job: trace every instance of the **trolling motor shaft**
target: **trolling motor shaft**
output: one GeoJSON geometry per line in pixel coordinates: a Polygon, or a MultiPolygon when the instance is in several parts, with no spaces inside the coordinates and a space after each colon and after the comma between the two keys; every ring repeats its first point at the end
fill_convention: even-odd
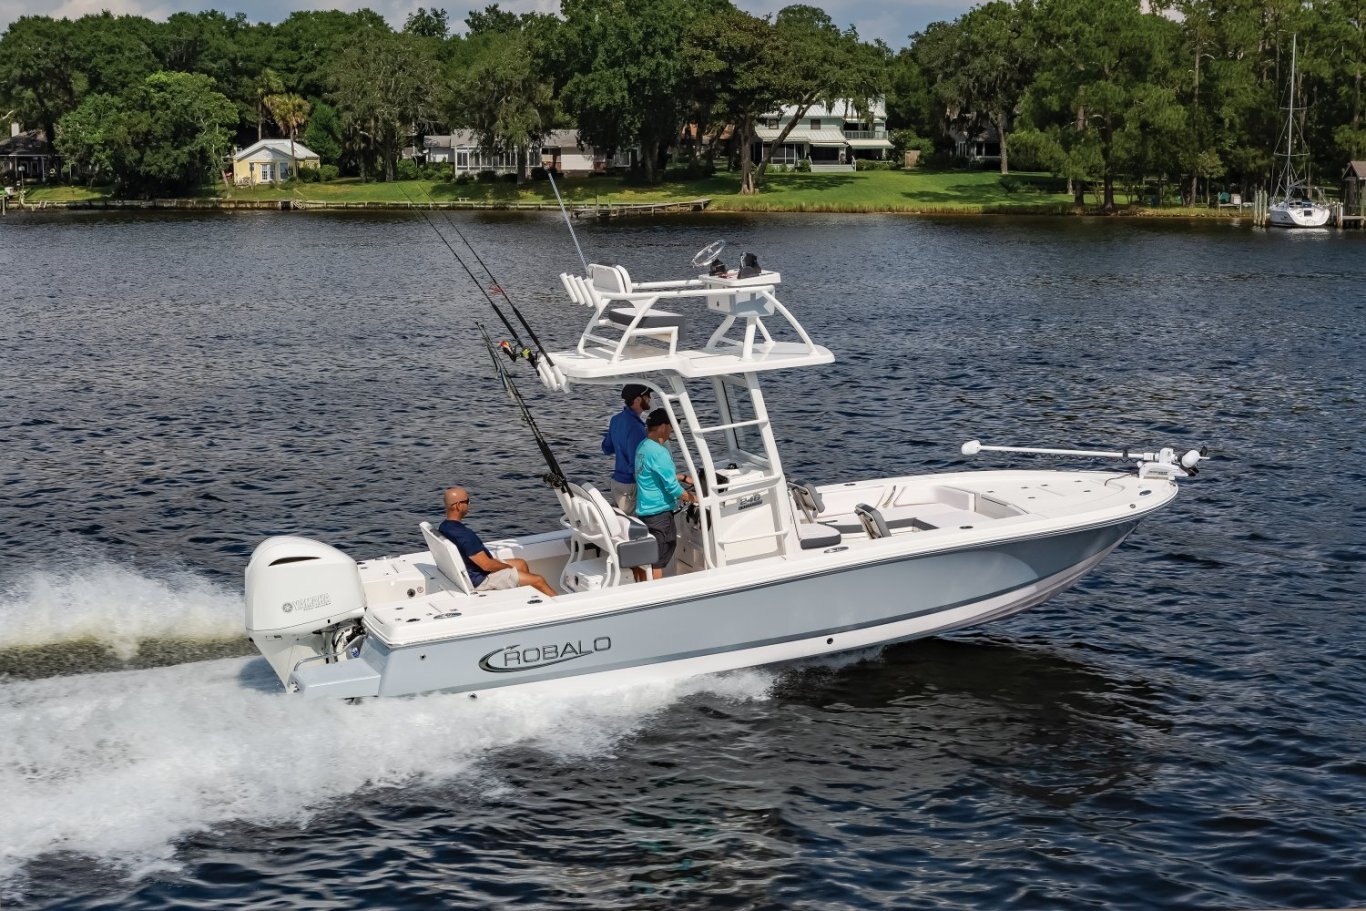
{"type": "Polygon", "coordinates": [[[965,456],[975,456],[982,452],[995,452],[1101,458],[1136,459],[1139,476],[1187,477],[1196,475],[1198,463],[1210,457],[1206,446],[1187,451],[1178,457],[1175,449],[1168,447],[1155,451],[1111,450],[1092,450],[1060,448],[1017,447],[984,445],[979,440],[972,440],[962,444],[961,453],[965,456]]]}

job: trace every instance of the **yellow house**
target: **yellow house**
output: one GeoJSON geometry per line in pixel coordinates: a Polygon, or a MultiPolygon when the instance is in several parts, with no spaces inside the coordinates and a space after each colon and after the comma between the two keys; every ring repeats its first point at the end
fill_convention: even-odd
{"type": "Polygon", "coordinates": [[[263,139],[233,155],[233,181],[238,187],[289,180],[292,175],[296,160],[298,169],[319,168],[320,157],[298,141],[294,141],[292,153],[290,139],[263,139]]]}

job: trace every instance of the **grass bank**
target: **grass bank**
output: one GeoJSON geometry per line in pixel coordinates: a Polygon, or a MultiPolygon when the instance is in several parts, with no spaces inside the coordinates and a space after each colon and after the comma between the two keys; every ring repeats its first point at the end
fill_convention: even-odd
{"type": "MultiPolygon", "coordinates": [[[[907,171],[872,171],[833,173],[771,173],[759,195],[741,196],[738,175],[723,173],[704,179],[671,178],[652,186],[639,185],[617,176],[563,179],[558,186],[568,205],[662,203],[709,197],[712,210],[743,212],[897,212],[931,214],[1068,214],[1078,211],[1058,179],[1040,173],[1013,173],[1007,177],[988,171],[914,169],[907,171]]],[[[554,204],[555,198],[548,181],[536,181],[522,188],[506,181],[461,183],[425,180],[374,182],[344,179],[325,183],[306,183],[220,190],[220,199],[263,202],[282,200],[329,203],[424,203],[429,201],[480,204],[554,204]]],[[[38,187],[29,190],[26,201],[37,204],[93,201],[105,198],[100,192],[77,187],[38,187]]],[[[1238,214],[1235,210],[1136,207],[1122,193],[1116,201],[1134,215],[1190,217],[1226,217],[1238,214]]],[[[1089,194],[1081,211],[1095,211],[1100,201],[1089,194]]]]}

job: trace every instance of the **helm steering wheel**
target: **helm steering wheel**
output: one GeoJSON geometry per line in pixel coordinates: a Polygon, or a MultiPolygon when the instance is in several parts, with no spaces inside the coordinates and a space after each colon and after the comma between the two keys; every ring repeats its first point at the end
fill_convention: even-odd
{"type": "Polygon", "coordinates": [[[726,240],[717,240],[703,248],[691,259],[691,266],[700,268],[705,266],[715,259],[726,246],[726,240]]]}

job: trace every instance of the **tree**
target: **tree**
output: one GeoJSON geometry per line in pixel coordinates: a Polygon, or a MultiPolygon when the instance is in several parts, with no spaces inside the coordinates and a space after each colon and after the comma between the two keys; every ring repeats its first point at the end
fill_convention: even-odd
{"type": "Polygon", "coordinates": [[[485,32],[475,40],[480,47],[475,61],[454,83],[450,108],[452,122],[471,128],[485,150],[516,149],[519,179],[526,180],[527,149],[553,129],[556,107],[551,86],[536,64],[528,38],[519,31],[485,32]]]}
{"type": "Polygon", "coordinates": [[[253,91],[255,98],[257,137],[258,142],[265,136],[263,131],[265,120],[272,115],[267,100],[280,95],[284,92],[284,84],[278,74],[270,68],[265,68],[253,82],[253,91]]]}
{"type": "Polygon", "coordinates": [[[466,16],[467,37],[473,38],[492,33],[509,33],[519,31],[521,23],[517,15],[503,10],[495,3],[487,6],[481,11],[472,9],[466,16]]]}
{"type": "Polygon", "coordinates": [[[950,28],[935,34],[944,40],[927,43],[921,53],[933,75],[935,94],[943,104],[966,115],[968,122],[984,121],[994,127],[1000,140],[1000,173],[1009,172],[1007,134],[1011,128],[1014,111],[1032,82],[1038,59],[1037,43],[1030,22],[1032,7],[1028,0],[994,0],[968,12],[950,28]]]}
{"type": "Polygon", "coordinates": [[[1125,149],[1116,139],[1128,141],[1132,153],[1136,132],[1124,133],[1126,125],[1144,123],[1170,130],[1178,120],[1176,113],[1162,109],[1177,106],[1175,92],[1170,89],[1178,24],[1162,16],[1141,11],[1138,0],[1040,0],[1039,21],[1045,48],[1035,92],[1050,97],[1055,116],[1074,117],[1078,130],[1096,132],[1102,165],[1103,209],[1114,211],[1114,185],[1125,149]]]}
{"type": "Polygon", "coordinates": [[[12,23],[0,40],[0,107],[14,109],[19,120],[42,128],[50,142],[55,142],[57,135],[56,124],[62,116],[76,107],[86,93],[84,79],[80,72],[74,25],[71,21],[24,15],[12,23]]]}
{"type": "Polygon", "coordinates": [[[564,21],[560,61],[567,78],[560,96],[567,110],[575,116],[582,139],[609,153],[638,143],[645,180],[658,181],[661,158],[678,140],[686,115],[687,68],[678,51],[693,20],[722,13],[729,0],[563,0],[564,21]]]}
{"type": "Polygon", "coordinates": [[[157,72],[118,98],[103,94],[93,95],[61,120],[59,148],[78,163],[97,169],[109,169],[119,192],[177,195],[197,189],[216,174],[231,143],[231,128],[238,118],[232,102],[214,89],[212,80],[200,74],[157,72]]]}
{"type": "MultiPolygon", "coordinates": [[[[780,62],[772,28],[769,22],[733,8],[726,8],[717,14],[700,18],[693,23],[684,42],[683,55],[691,71],[691,80],[696,87],[710,86],[709,101],[733,127],[739,148],[742,195],[757,192],[751,150],[758,118],[776,107],[782,94],[780,62]]],[[[700,134],[704,118],[699,117],[697,126],[700,134]]]]}
{"type": "Polygon", "coordinates": [[[312,111],[303,135],[303,142],[325,162],[335,164],[340,160],[342,154],[340,118],[335,108],[321,101],[313,101],[312,111]]]}
{"type": "Polygon", "coordinates": [[[872,72],[874,56],[861,47],[855,31],[841,32],[824,11],[811,6],[795,5],[781,9],[775,19],[773,31],[773,56],[776,61],[775,84],[781,88],[775,108],[791,108],[792,116],[765,148],[755,175],[756,182],[762,178],[772,157],[815,104],[824,102],[828,106],[841,99],[862,103],[878,92],[875,87],[878,74],[872,72]]]}
{"type": "Polygon", "coordinates": [[[397,158],[410,129],[432,122],[435,108],[430,83],[436,65],[426,40],[413,35],[393,33],[386,28],[366,28],[357,33],[342,50],[333,64],[330,76],[331,97],[341,118],[343,150],[355,160],[363,179],[371,167],[382,169],[386,179],[394,180],[397,158]]]}
{"type": "Polygon", "coordinates": [[[297,179],[298,173],[298,162],[295,147],[299,129],[307,122],[311,108],[310,102],[300,96],[288,94],[279,94],[266,97],[264,102],[277,126],[290,138],[292,173],[297,179]]]}
{"type": "Polygon", "coordinates": [[[446,10],[433,7],[430,11],[423,7],[419,7],[416,11],[408,15],[403,28],[403,32],[417,36],[445,41],[449,33],[448,15],[446,10]]]}

